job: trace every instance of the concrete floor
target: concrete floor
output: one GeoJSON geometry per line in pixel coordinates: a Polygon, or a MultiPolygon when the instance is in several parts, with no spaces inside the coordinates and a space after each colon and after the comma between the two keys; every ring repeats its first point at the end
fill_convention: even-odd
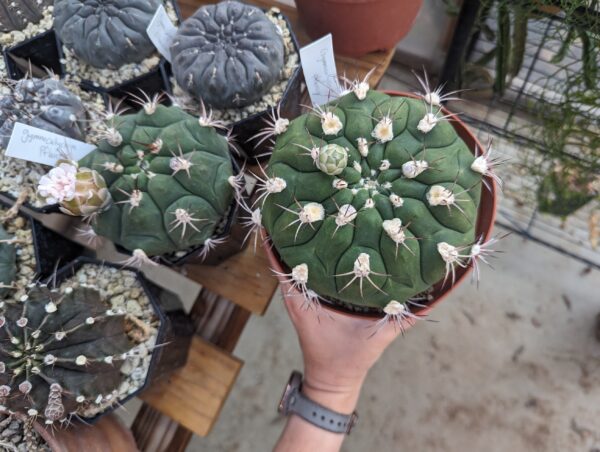
{"type": "MultiPolygon", "coordinates": [[[[369,375],[358,406],[360,424],[345,445],[344,451],[482,451],[492,452],[521,451],[600,451],[600,345],[596,317],[600,312],[600,271],[585,272],[582,266],[548,249],[512,235],[502,241],[501,248],[507,252],[497,262],[494,270],[485,268],[479,289],[467,282],[431,314],[438,323],[422,322],[393,344],[369,375]]],[[[248,325],[236,350],[236,355],[245,360],[246,364],[214,430],[208,438],[195,438],[187,451],[233,452],[267,451],[271,449],[284,425],[274,412],[280,393],[292,369],[301,367],[301,358],[293,329],[278,295],[263,318],[253,318],[248,325]]]]}
{"type": "MultiPolygon", "coordinates": [[[[511,234],[498,246],[506,252],[495,263],[495,270],[485,267],[479,288],[466,282],[430,315],[439,322],[422,322],[393,344],[369,375],[358,406],[360,423],[342,449],[347,452],[411,450],[421,452],[531,452],[600,452],[600,326],[600,271],[586,271],[581,264],[546,248],[511,234]]],[[[206,438],[194,438],[187,452],[251,452],[272,450],[285,422],[276,415],[276,405],[292,368],[301,369],[301,357],[294,331],[278,294],[264,317],[250,320],[235,352],[246,363],[212,433],[206,438]]],[[[404,88],[387,77],[382,88],[404,88]]]]}

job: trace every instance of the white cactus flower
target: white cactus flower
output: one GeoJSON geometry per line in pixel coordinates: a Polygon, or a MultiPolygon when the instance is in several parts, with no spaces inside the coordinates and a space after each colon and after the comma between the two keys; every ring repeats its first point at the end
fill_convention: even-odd
{"type": "Polygon", "coordinates": [[[415,178],[429,168],[428,162],[424,160],[413,160],[406,162],[402,165],[402,169],[403,175],[407,178],[415,178]]]}
{"type": "Polygon", "coordinates": [[[66,201],[71,201],[75,196],[76,184],[77,168],[76,164],[62,163],[52,169],[45,175],[40,178],[37,189],[40,196],[45,199],[48,204],[57,204],[66,201]]]}
{"type": "Polygon", "coordinates": [[[389,116],[385,116],[378,122],[371,135],[381,143],[385,143],[390,141],[394,139],[393,126],[393,121],[389,116]]]}

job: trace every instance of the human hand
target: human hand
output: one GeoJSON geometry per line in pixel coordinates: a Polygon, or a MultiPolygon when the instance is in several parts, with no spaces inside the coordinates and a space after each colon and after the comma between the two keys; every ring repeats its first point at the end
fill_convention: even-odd
{"type": "MultiPolygon", "coordinates": [[[[279,277],[286,308],[297,332],[304,359],[304,376],[303,391],[310,398],[334,410],[349,413],[354,409],[364,380],[369,370],[380,357],[389,344],[404,330],[412,326],[414,320],[410,318],[405,319],[400,326],[396,323],[341,313],[325,307],[318,307],[313,305],[313,309],[307,309],[301,293],[292,287],[284,278],[279,277]]],[[[281,265],[272,254],[268,253],[273,268],[282,271],[281,265]]]]}

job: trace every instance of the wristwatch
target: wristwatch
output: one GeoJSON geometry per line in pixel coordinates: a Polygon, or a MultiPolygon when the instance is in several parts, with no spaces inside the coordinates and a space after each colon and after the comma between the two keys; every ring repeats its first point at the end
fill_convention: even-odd
{"type": "Polygon", "coordinates": [[[278,407],[278,412],[283,415],[296,414],[308,422],[316,426],[331,432],[345,434],[349,434],[358,420],[358,416],[356,411],[349,415],[338,413],[323,406],[311,400],[301,392],[303,376],[299,371],[293,371],[287,384],[278,407]]]}

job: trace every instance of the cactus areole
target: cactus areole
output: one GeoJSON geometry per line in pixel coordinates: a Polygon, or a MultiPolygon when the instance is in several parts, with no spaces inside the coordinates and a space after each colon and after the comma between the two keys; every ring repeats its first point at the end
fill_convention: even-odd
{"type": "Polygon", "coordinates": [[[80,166],[98,171],[107,183],[112,199],[112,206],[95,217],[92,224],[97,234],[106,237],[130,251],[141,250],[148,256],[163,255],[202,246],[213,234],[231,206],[234,194],[232,183],[234,176],[228,141],[211,126],[177,108],[155,105],[136,114],[112,117],[106,127],[105,139],[99,144],[98,148],[79,162],[80,166]]]}
{"type": "Polygon", "coordinates": [[[373,310],[385,313],[398,303],[404,304],[443,281],[451,285],[458,268],[468,265],[472,245],[479,240],[476,231],[483,175],[474,164],[476,157],[438,107],[418,98],[388,95],[371,90],[366,93],[354,90],[333,102],[293,120],[286,132],[278,136],[273,153],[267,168],[262,206],[263,223],[281,260],[292,271],[287,275],[294,286],[301,288],[306,298],[318,296],[342,307],[357,311],[373,310]],[[295,280],[298,269],[302,269],[302,281],[295,280]]]}

